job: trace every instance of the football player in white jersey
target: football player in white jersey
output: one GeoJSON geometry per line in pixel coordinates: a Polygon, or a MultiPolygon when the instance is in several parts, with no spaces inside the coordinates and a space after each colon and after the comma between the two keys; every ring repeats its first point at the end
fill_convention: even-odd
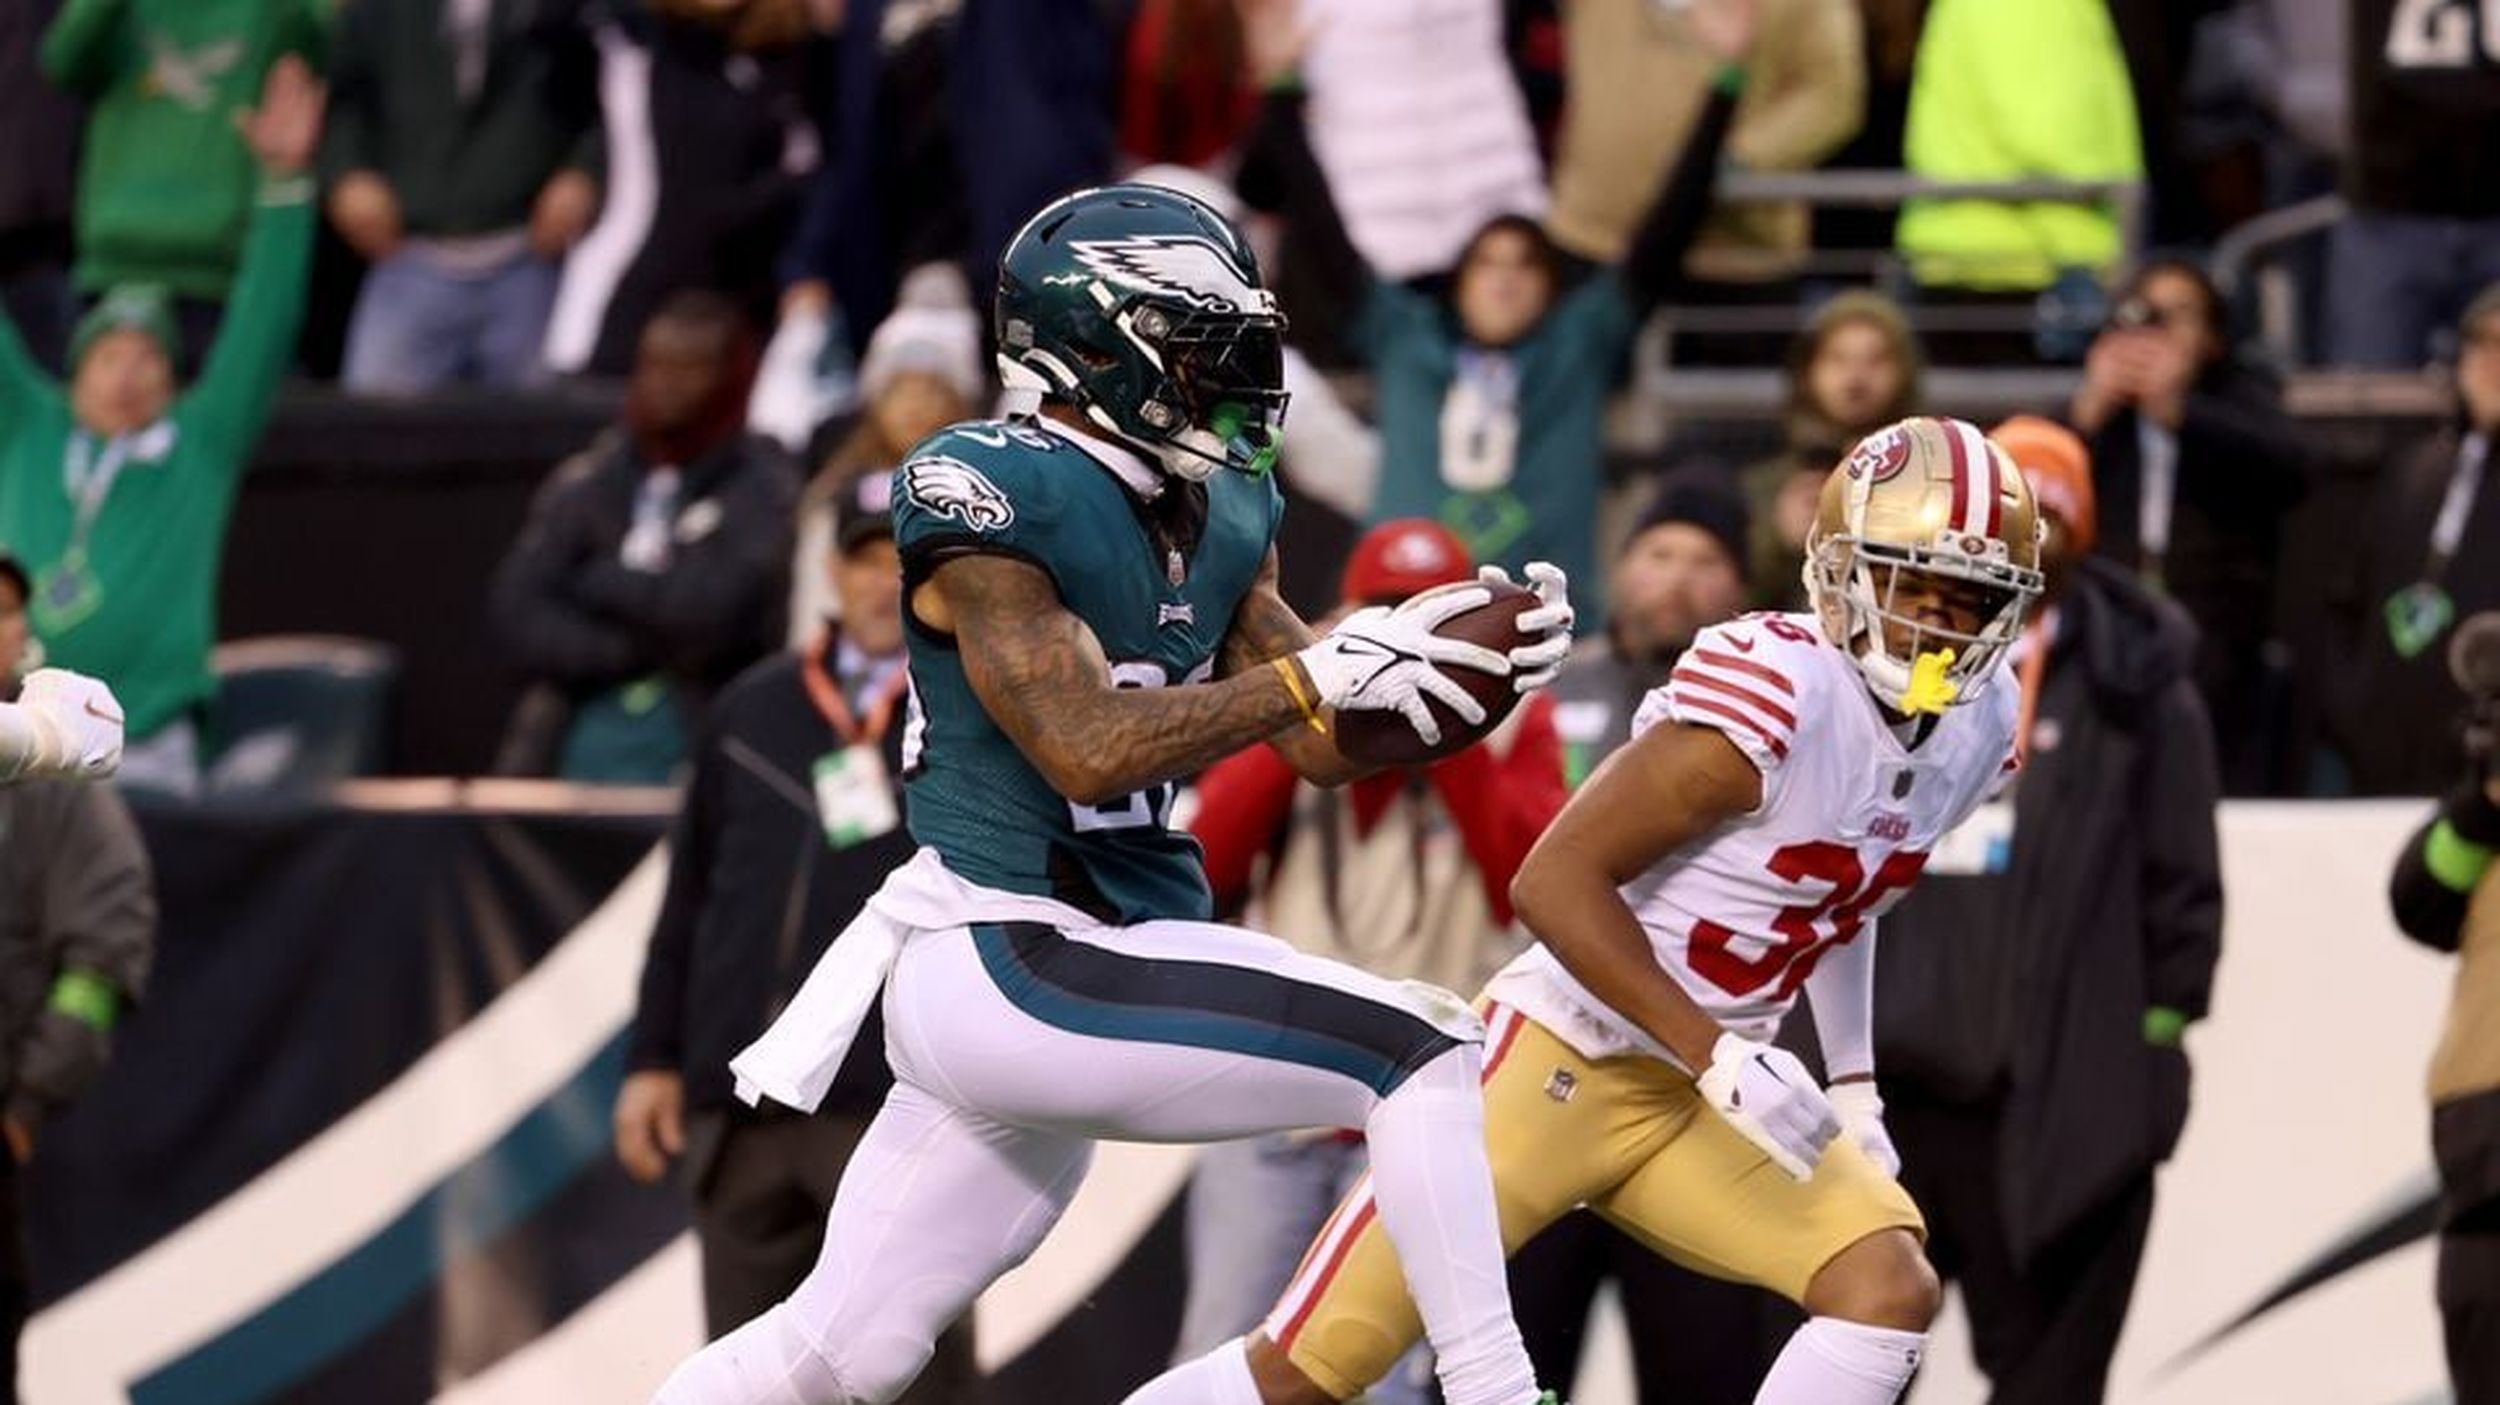
{"type": "MultiPolygon", "coordinates": [[[[1810,613],[1750,615],[1703,632],[1638,715],[1635,738],[1594,773],[1532,852],[1512,889],[1519,914],[1540,940],[1487,986],[1486,1138],[1507,1249],[1582,1203],[1686,1266],[1782,1292],[1811,1314],[1760,1386],[1757,1405],[1890,1405],[1915,1371],[1939,1296],[1872,1081],[1873,923],[1916,880],[1931,845],[1967,816],[2014,765],[2018,687],[1998,666],[2041,587],[2034,502],[2020,472],[1971,424],[1920,417],[1865,438],[1826,482],[1806,566],[1810,613]],[[1800,992],[1810,992],[1830,1087],[1770,1040],[1800,992]]],[[[1391,1248],[1359,1188],[1321,1235],[1249,1353],[1267,1405],[1312,1405],[1355,1397],[1418,1333],[1391,1248]]]]}

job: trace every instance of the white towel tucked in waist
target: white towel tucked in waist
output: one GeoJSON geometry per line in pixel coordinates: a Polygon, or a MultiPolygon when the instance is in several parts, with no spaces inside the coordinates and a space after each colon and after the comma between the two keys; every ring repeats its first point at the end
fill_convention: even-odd
{"type": "Polygon", "coordinates": [[[924,848],[887,878],[854,921],[834,940],[787,1007],[764,1034],[730,1060],[736,1097],[753,1107],[764,1097],[804,1112],[813,1112],[828,1091],[908,938],[985,921],[1036,921],[1069,931],[1101,925],[1076,909],[1043,897],[1001,892],[968,883],[947,870],[935,851],[924,848]]]}

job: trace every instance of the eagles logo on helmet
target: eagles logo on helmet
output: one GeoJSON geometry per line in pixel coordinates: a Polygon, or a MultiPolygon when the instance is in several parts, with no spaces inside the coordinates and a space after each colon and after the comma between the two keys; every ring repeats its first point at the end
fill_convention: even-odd
{"type": "Polygon", "coordinates": [[[1865,437],[1826,481],[1808,544],[1804,584],[1828,637],[1850,655],[1877,701],[1903,714],[1933,713],[1975,696],[2021,628],[2025,613],[2041,591],[2039,516],[2024,476],[1976,427],[1958,419],[1907,419],[1865,437]],[[1920,576],[1972,607],[1978,626],[1965,632],[1913,614],[1895,603],[1904,580],[1920,576]]]}
{"type": "Polygon", "coordinates": [[[1135,182],[1079,191],[1054,202],[1027,222],[1002,257],[995,313],[1002,378],[1009,387],[1074,407],[1096,429],[1126,441],[1182,479],[1201,481],[1222,468],[1264,473],[1274,462],[1287,396],[1283,388],[1282,335],[1285,325],[1246,239],[1224,216],[1189,195],[1135,182]]]}

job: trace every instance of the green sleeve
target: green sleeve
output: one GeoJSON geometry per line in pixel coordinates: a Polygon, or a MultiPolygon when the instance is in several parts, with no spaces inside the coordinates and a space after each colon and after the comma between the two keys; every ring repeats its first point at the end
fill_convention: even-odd
{"type": "Polygon", "coordinates": [[[127,62],[129,0],[70,0],[43,37],[39,58],[44,72],[60,87],[82,96],[92,96],[109,84],[127,62]]]}
{"type": "Polygon", "coordinates": [[[225,319],[199,378],[176,411],[188,432],[208,435],[239,474],[292,356],[303,314],[314,225],[309,179],[296,178],[265,184],[249,225],[225,319]]]}

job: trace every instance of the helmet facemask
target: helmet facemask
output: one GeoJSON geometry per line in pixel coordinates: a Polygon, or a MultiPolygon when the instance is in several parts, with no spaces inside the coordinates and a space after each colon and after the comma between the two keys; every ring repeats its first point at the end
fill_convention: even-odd
{"type": "Polygon", "coordinates": [[[1168,471],[1188,481],[1202,481],[1224,467],[1259,475],[1274,467],[1288,395],[1282,388],[1282,316],[1274,313],[1210,313],[1151,302],[1134,302],[1110,314],[1113,324],[1159,374],[1150,378],[1136,411],[1137,425],[1116,426],[1116,432],[1143,439],[1168,471]]]}
{"type": "Polygon", "coordinates": [[[1906,715],[1937,713],[1975,697],[2022,628],[2025,614],[2042,589],[2040,572],[2005,559],[2002,542],[1985,542],[1979,554],[1946,545],[1925,547],[1866,541],[1844,534],[1829,534],[1811,543],[1805,574],[1809,595],[1827,630],[1855,662],[1873,695],[1887,708],[1906,715]],[[1950,594],[1965,596],[1975,608],[1978,626],[1967,633],[1913,615],[1902,598],[1905,579],[1923,575],[1950,594]]]}
{"type": "Polygon", "coordinates": [[[1263,474],[1275,460],[1287,396],[1283,388],[1282,339],[1286,324],[1242,234],[1221,214],[1185,194],[1153,185],[1123,184],[1075,192],[1039,211],[1014,238],[1001,261],[996,323],[1001,364],[1016,363],[1009,388],[1023,394],[1034,389],[1079,411],[1091,426],[1132,446],[1174,477],[1201,482],[1223,468],[1263,474]]]}

